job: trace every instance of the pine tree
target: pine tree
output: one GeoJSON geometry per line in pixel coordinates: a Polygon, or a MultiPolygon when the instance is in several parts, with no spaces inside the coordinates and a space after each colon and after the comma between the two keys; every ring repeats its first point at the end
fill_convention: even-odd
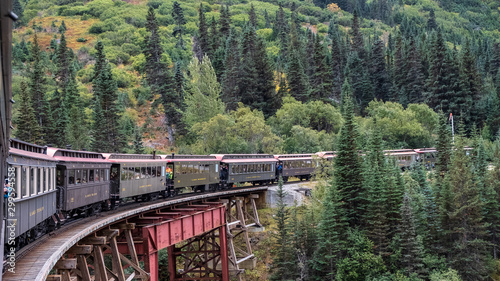
{"type": "Polygon", "coordinates": [[[222,90],[222,100],[226,105],[228,110],[236,110],[240,95],[239,81],[240,79],[240,70],[241,64],[239,50],[233,47],[238,45],[238,41],[234,31],[236,30],[232,29],[226,43],[226,51],[224,63],[225,67],[225,70],[222,76],[221,82],[222,90]]]}
{"type": "Polygon", "coordinates": [[[343,210],[340,194],[336,187],[334,180],[332,182],[328,187],[327,194],[323,202],[323,208],[317,230],[318,236],[312,264],[313,274],[313,280],[335,280],[336,272],[336,266],[342,257],[342,253],[345,247],[346,230],[347,224],[345,214],[345,210],[343,210]]]}
{"type": "Polygon", "coordinates": [[[59,88],[64,88],[66,84],[68,79],[70,61],[69,63],[68,52],[68,50],[64,33],[62,33],[61,36],[59,45],[57,49],[56,56],[56,61],[57,71],[55,75],[55,77],[57,84],[59,88]]]}
{"type": "Polygon", "coordinates": [[[448,241],[453,246],[450,250],[449,260],[454,269],[458,270],[463,279],[468,280],[480,280],[488,278],[490,271],[486,247],[487,243],[483,240],[486,235],[486,227],[481,213],[482,205],[479,192],[476,184],[473,179],[473,175],[471,167],[471,162],[465,151],[462,138],[458,137],[456,143],[456,149],[451,160],[449,171],[446,178],[450,186],[451,194],[450,208],[448,214],[448,222],[445,226],[448,241]]]}
{"type": "MultiPolygon", "coordinates": [[[[500,151],[498,145],[494,153],[494,166],[492,171],[488,175],[483,200],[485,200],[483,210],[483,217],[485,218],[485,222],[488,224],[489,240],[492,246],[492,255],[495,260],[498,258],[498,246],[500,242],[500,207],[498,203],[500,199],[500,151]]],[[[498,143],[498,137],[497,140],[498,143]]]]}
{"type": "Polygon", "coordinates": [[[481,78],[474,55],[472,54],[469,41],[467,40],[463,49],[462,50],[460,68],[461,95],[463,96],[463,101],[454,112],[459,113],[463,116],[467,125],[477,124],[479,121],[484,119],[484,116],[480,116],[478,113],[478,107],[477,103],[482,95],[482,83],[481,78]]]}
{"type": "Polygon", "coordinates": [[[136,126],[134,132],[134,144],[133,146],[135,155],[136,154],[144,154],[145,152],[145,151],[142,140],[142,135],[140,130],[141,129],[136,126]]]}
{"type": "Polygon", "coordinates": [[[373,87],[374,91],[374,95],[376,99],[385,101],[389,101],[389,76],[387,72],[385,61],[384,48],[384,44],[382,40],[377,40],[372,46],[370,60],[370,74],[373,87]]]}
{"type": "MultiPolygon", "coordinates": [[[[437,156],[437,161],[435,166],[436,174],[442,179],[448,171],[448,167],[451,160],[452,135],[451,128],[447,121],[446,117],[441,110],[439,113],[439,124],[437,134],[436,144],[437,156]]],[[[422,161],[426,161],[423,158],[422,161]]]]}
{"type": "Polygon", "coordinates": [[[219,22],[220,27],[219,31],[222,36],[223,43],[225,40],[229,35],[230,29],[231,29],[230,24],[231,22],[229,8],[227,5],[225,8],[222,5],[221,8],[221,12],[219,22]]]}
{"type": "Polygon", "coordinates": [[[184,26],[186,23],[186,21],[183,14],[183,10],[180,6],[180,4],[176,1],[173,2],[172,15],[173,20],[174,18],[175,26],[172,35],[177,38],[177,40],[176,47],[180,47],[181,49],[185,49],[184,40],[183,41],[184,26]]]}
{"type": "Polygon", "coordinates": [[[264,12],[265,24],[265,28],[271,28],[271,24],[267,11],[267,9],[265,9],[264,12]]]}
{"type": "Polygon", "coordinates": [[[400,242],[399,246],[401,251],[401,257],[400,262],[402,266],[408,274],[416,273],[419,277],[423,277],[425,270],[423,262],[423,246],[416,232],[416,225],[414,211],[412,208],[411,199],[406,193],[403,198],[403,203],[400,210],[402,219],[398,231],[398,237],[400,242]]]}
{"type": "Polygon", "coordinates": [[[274,249],[273,268],[273,273],[270,278],[270,280],[286,280],[291,279],[292,268],[296,265],[295,264],[292,259],[292,255],[293,255],[290,243],[289,222],[289,210],[286,206],[284,200],[286,193],[283,188],[283,181],[281,176],[278,183],[276,212],[274,218],[277,225],[276,234],[273,235],[275,243],[274,249]]]}
{"type": "Polygon", "coordinates": [[[199,26],[198,30],[199,44],[200,47],[202,52],[202,56],[205,54],[209,54],[210,52],[209,38],[208,33],[208,29],[202,3],[200,3],[199,14],[199,26]]]}
{"type": "MultiPolygon", "coordinates": [[[[217,27],[217,23],[214,17],[213,16],[211,22],[210,26],[209,45],[209,50],[208,54],[211,60],[213,60],[216,52],[218,50],[221,38],[219,38],[218,28],[217,27]]],[[[222,41],[223,44],[225,44],[225,41],[222,41]]]]}
{"type": "Polygon", "coordinates": [[[433,30],[438,28],[435,17],[435,13],[433,9],[431,9],[429,13],[429,18],[427,22],[427,29],[429,30],[433,30]]]}
{"type": "Polygon", "coordinates": [[[24,9],[19,0],[13,0],[12,2],[13,12],[18,16],[18,20],[14,23],[14,27],[20,27],[23,23],[23,15],[24,9]]]}
{"type": "Polygon", "coordinates": [[[344,76],[348,78],[350,82],[353,92],[353,99],[359,107],[361,112],[374,98],[372,86],[370,80],[369,74],[357,52],[351,52],[347,60],[347,64],[344,76]]]}
{"type": "Polygon", "coordinates": [[[61,23],[60,27],[59,28],[59,33],[64,34],[67,29],[66,25],[64,21],[64,19],[61,23]]]}
{"type": "Polygon", "coordinates": [[[332,98],[340,104],[341,98],[342,85],[344,81],[344,75],[343,71],[344,65],[344,56],[342,52],[343,49],[341,39],[339,35],[338,27],[332,19],[329,26],[328,33],[332,41],[331,44],[331,60],[330,58],[332,81],[332,98]]]}
{"type": "Polygon", "coordinates": [[[308,79],[306,75],[302,64],[300,55],[297,50],[292,50],[288,56],[287,69],[287,74],[288,88],[290,93],[292,97],[299,101],[306,102],[309,98],[309,90],[308,79]]]}
{"type": "Polygon", "coordinates": [[[40,127],[37,122],[29,92],[28,93],[26,81],[22,81],[21,84],[20,99],[20,103],[17,116],[15,116],[13,122],[16,127],[15,135],[17,139],[27,142],[32,143],[38,144],[41,140],[42,135],[40,127]]]}
{"type": "MultiPolygon", "coordinates": [[[[161,87],[162,81],[161,81],[165,67],[161,61],[163,51],[160,44],[159,29],[154,10],[151,6],[148,11],[146,28],[150,33],[149,37],[146,37],[145,40],[146,45],[143,51],[146,58],[145,71],[147,81],[152,90],[155,94],[159,92],[161,87]]],[[[97,71],[102,67],[96,63],[97,71]]]]}
{"type": "Polygon", "coordinates": [[[102,115],[102,120],[94,120],[94,128],[93,132],[99,136],[94,135],[95,140],[105,140],[105,142],[94,142],[92,145],[94,151],[103,152],[121,151],[121,141],[118,132],[118,109],[116,104],[117,96],[117,87],[116,83],[113,79],[111,72],[111,68],[103,52],[103,45],[101,41],[99,41],[96,46],[97,55],[96,56],[96,67],[94,70],[94,79],[92,80],[95,103],[95,107],[100,106],[100,111],[102,115]]]}
{"type": "Polygon", "coordinates": [[[313,74],[312,79],[310,83],[311,87],[310,98],[316,100],[322,100],[326,102],[329,102],[330,91],[332,82],[331,81],[331,77],[330,70],[327,64],[327,58],[326,51],[324,47],[320,41],[319,36],[316,36],[316,39],[314,43],[313,64],[312,62],[313,70],[313,74]]]}
{"type": "Polygon", "coordinates": [[[363,60],[366,58],[366,53],[364,48],[364,44],[363,37],[361,33],[359,19],[357,10],[355,10],[353,14],[353,18],[352,27],[350,34],[352,38],[351,49],[352,52],[357,52],[360,58],[363,60]]]}
{"type": "Polygon", "coordinates": [[[358,153],[357,140],[358,134],[354,118],[354,111],[350,93],[343,93],[343,109],[342,113],[344,118],[344,124],[341,129],[337,144],[337,156],[334,160],[334,177],[339,190],[348,222],[351,227],[360,226],[362,222],[364,203],[362,196],[363,192],[363,181],[360,177],[362,174],[362,165],[358,153]]]}
{"type": "Polygon", "coordinates": [[[46,112],[45,111],[46,107],[45,103],[46,99],[45,94],[46,85],[47,81],[46,82],[45,72],[43,64],[41,60],[41,52],[40,48],[38,44],[37,33],[35,33],[31,50],[32,61],[33,59],[32,67],[29,76],[29,91],[31,98],[32,96],[33,108],[35,113],[35,117],[42,131],[44,131],[45,119],[46,112]]]}
{"type": "Polygon", "coordinates": [[[252,2],[251,7],[249,13],[249,21],[250,25],[254,28],[257,28],[256,17],[255,11],[253,3],[252,2]]]}
{"type": "Polygon", "coordinates": [[[177,96],[183,96],[184,88],[184,76],[181,69],[181,63],[176,61],[175,66],[174,85],[174,90],[177,96]]]}
{"type": "Polygon", "coordinates": [[[408,72],[405,81],[406,81],[406,85],[405,89],[407,93],[405,96],[407,96],[408,103],[423,103],[423,94],[424,79],[422,71],[422,67],[420,59],[420,54],[417,48],[414,40],[410,40],[410,44],[407,61],[407,66],[408,72]]]}

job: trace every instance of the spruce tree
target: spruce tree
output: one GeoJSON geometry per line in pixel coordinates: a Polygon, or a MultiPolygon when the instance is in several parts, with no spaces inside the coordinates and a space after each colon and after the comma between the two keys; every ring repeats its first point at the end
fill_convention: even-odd
{"type": "Polygon", "coordinates": [[[134,153],[137,154],[144,154],[145,152],[145,151],[142,140],[142,135],[140,130],[141,129],[136,126],[135,125],[134,135],[134,139],[133,143],[134,153]]]}
{"type": "Polygon", "coordinates": [[[41,128],[37,122],[30,95],[27,89],[27,84],[24,80],[21,83],[20,99],[20,103],[17,116],[14,116],[13,123],[16,127],[15,134],[16,138],[23,141],[31,143],[39,144],[41,140],[42,136],[41,128]]]}
{"type": "Polygon", "coordinates": [[[414,212],[412,208],[411,199],[406,193],[403,199],[403,203],[400,210],[402,219],[398,231],[399,245],[401,252],[401,257],[400,261],[401,265],[408,274],[416,273],[420,277],[424,277],[425,271],[423,260],[424,251],[423,250],[423,246],[416,232],[416,224],[414,212]]]}
{"type": "Polygon", "coordinates": [[[296,265],[292,259],[293,251],[290,244],[291,240],[289,230],[289,210],[286,206],[284,200],[286,193],[283,188],[283,181],[281,176],[278,183],[277,198],[277,204],[274,218],[277,224],[274,238],[275,244],[273,248],[274,253],[272,274],[269,280],[287,280],[291,279],[291,273],[294,272],[290,269],[296,265]]]}
{"type": "Polygon", "coordinates": [[[313,70],[313,75],[310,83],[311,87],[310,98],[316,100],[321,100],[327,102],[329,101],[331,90],[330,91],[332,82],[331,77],[330,70],[327,63],[327,54],[325,49],[318,36],[317,35],[314,44],[314,49],[312,66],[313,70]]]}
{"type": "Polygon", "coordinates": [[[331,39],[331,57],[330,61],[332,80],[332,98],[340,104],[341,98],[342,85],[344,81],[343,71],[344,63],[344,57],[342,51],[343,50],[342,45],[341,38],[340,38],[337,24],[334,23],[333,19],[332,19],[329,26],[328,33],[331,39]]]}
{"type": "Polygon", "coordinates": [[[32,96],[33,108],[35,113],[35,117],[42,131],[44,131],[46,112],[45,113],[46,107],[45,103],[46,99],[45,95],[46,87],[46,77],[45,70],[43,64],[41,60],[41,52],[40,48],[38,44],[37,33],[35,33],[31,50],[31,54],[33,62],[31,70],[29,74],[29,91],[31,98],[32,96]]]}
{"type": "Polygon", "coordinates": [[[228,110],[237,110],[240,94],[239,82],[240,78],[240,71],[241,63],[239,51],[238,49],[233,47],[238,45],[238,40],[234,29],[232,29],[226,43],[226,51],[224,63],[225,67],[225,70],[222,76],[221,82],[222,90],[222,100],[226,105],[228,110]]]}
{"type": "Polygon", "coordinates": [[[408,70],[405,81],[406,81],[406,86],[405,88],[407,93],[405,96],[407,97],[408,103],[423,103],[423,94],[424,79],[422,71],[422,67],[420,59],[420,54],[417,48],[414,40],[412,39],[410,43],[408,55],[407,60],[407,68],[408,70]]]}
{"type": "Polygon", "coordinates": [[[204,4],[200,3],[199,12],[199,24],[198,31],[199,45],[201,49],[202,53],[202,57],[205,54],[210,54],[210,47],[209,42],[208,27],[206,21],[205,14],[203,9],[203,5],[204,4]]]}
{"type": "Polygon", "coordinates": [[[253,3],[252,2],[251,7],[249,13],[249,21],[250,25],[254,28],[257,28],[256,17],[255,11],[253,3]]]}
{"type": "Polygon", "coordinates": [[[485,188],[483,200],[485,200],[483,210],[483,216],[485,219],[485,221],[488,225],[489,238],[488,240],[491,244],[492,248],[491,252],[494,259],[496,260],[499,256],[498,252],[499,252],[498,246],[500,242],[500,207],[498,203],[500,199],[500,151],[498,145],[494,153],[494,162],[493,169],[489,172],[486,183],[485,188]]]}
{"type": "MultiPolygon", "coordinates": [[[[154,94],[160,93],[159,92],[162,84],[162,80],[165,68],[165,67],[161,61],[163,51],[160,44],[159,29],[154,10],[151,6],[148,11],[146,27],[150,35],[145,38],[145,47],[143,51],[146,59],[145,69],[146,79],[154,94]]],[[[103,66],[98,65],[96,61],[96,67],[101,68],[103,66]]]]}
{"type": "Polygon", "coordinates": [[[433,30],[437,29],[437,24],[436,22],[434,9],[431,9],[429,13],[429,18],[427,22],[427,29],[429,30],[433,30]]]}
{"type": "Polygon", "coordinates": [[[372,46],[370,60],[370,74],[373,87],[374,91],[374,95],[376,99],[385,101],[389,101],[389,84],[390,86],[389,77],[387,71],[384,50],[384,44],[382,40],[377,40],[372,46]]]}
{"type": "Polygon", "coordinates": [[[221,12],[219,22],[219,27],[220,25],[219,31],[222,37],[222,40],[225,40],[229,35],[230,30],[231,28],[230,26],[231,22],[229,8],[230,7],[226,6],[225,9],[222,5],[221,8],[221,12]]]}
{"type": "Polygon", "coordinates": [[[333,179],[331,183],[327,187],[327,193],[323,202],[323,209],[320,216],[320,220],[317,229],[318,236],[312,264],[313,274],[313,280],[336,280],[336,266],[342,257],[342,253],[345,248],[346,231],[347,223],[341,200],[340,194],[333,179]]]}
{"type": "Polygon", "coordinates": [[[454,269],[458,270],[463,279],[468,280],[480,280],[487,279],[491,270],[487,253],[487,244],[484,239],[487,233],[486,225],[483,220],[482,212],[482,205],[477,185],[474,181],[470,158],[466,154],[463,143],[465,141],[459,136],[456,142],[456,149],[451,160],[449,171],[446,178],[450,186],[451,194],[449,205],[448,220],[445,226],[448,241],[451,245],[449,257],[449,261],[454,269]]]}
{"type": "Polygon", "coordinates": [[[465,114],[464,120],[467,125],[471,125],[485,118],[479,115],[478,101],[482,95],[482,83],[476,60],[471,50],[469,41],[467,40],[461,54],[460,61],[460,71],[461,93],[463,101],[454,112],[462,114],[465,114]]]}
{"type": "Polygon", "coordinates": [[[363,60],[366,58],[366,53],[364,48],[364,44],[363,37],[361,33],[359,19],[357,10],[355,10],[353,14],[352,28],[350,31],[350,36],[352,37],[351,50],[353,52],[357,52],[360,58],[363,60]]]}
{"type": "Polygon", "coordinates": [[[68,50],[64,33],[62,33],[61,36],[59,45],[57,49],[56,57],[56,61],[57,71],[55,75],[56,82],[59,88],[64,88],[67,82],[69,73],[69,68],[70,62],[68,56],[68,50]]]}
{"type": "Polygon", "coordinates": [[[13,0],[12,3],[13,11],[18,17],[17,21],[15,21],[14,26],[15,28],[20,27],[23,23],[23,15],[24,9],[20,2],[20,0],[13,0]]]}
{"type": "Polygon", "coordinates": [[[265,27],[266,28],[271,28],[271,24],[268,14],[267,9],[264,10],[265,27]]]}
{"type": "Polygon", "coordinates": [[[358,149],[357,142],[358,134],[354,117],[353,105],[351,96],[349,92],[343,94],[343,108],[342,112],[344,119],[344,123],[341,129],[337,144],[337,156],[334,160],[334,178],[340,193],[343,204],[343,208],[345,212],[349,226],[353,227],[360,226],[362,222],[363,211],[365,203],[362,197],[364,192],[362,174],[362,166],[360,158],[358,154],[358,149]]]}
{"type": "Polygon", "coordinates": [[[183,10],[180,6],[180,4],[176,1],[173,2],[172,13],[172,18],[174,19],[175,25],[172,35],[177,38],[177,40],[176,47],[180,47],[181,49],[185,49],[184,40],[182,36],[183,36],[184,32],[184,26],[186,23],[186,21],[183,14],[183,10]]]}
{"type": "Polygon", "coordinates": [[[93,150],[100,152],[108,152],[121,151],[121,142],[118,130],[118,109],[116,104],[117,96],[117,87],[116,83],[113,79],[111,72],[111,68],[103,52],[103,45],[101,41],[99,41],[96,46],[96,66],[100,66],[94,69],[94,78],[92,81],[94,96],[95,107],[100,106],[100,110],[102,115],[102,120],[94,120],[94,127],[93,131],[95,140],[100,139],[106,140],[102,143],[98,142],[93,142],[93,150]]]}

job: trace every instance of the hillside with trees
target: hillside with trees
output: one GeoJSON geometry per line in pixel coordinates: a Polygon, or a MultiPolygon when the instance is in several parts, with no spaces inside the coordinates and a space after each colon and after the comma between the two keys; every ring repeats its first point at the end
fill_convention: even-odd
{"type": "Polygon", "coordinates": [[[500,222],[500,2],[488,0],[437,1],[429,0],[248,1],[92,0],[14,0],[15,11],[20,17],[13,34],[14,137],[36,144],[106,152],[147,153],[308,153],[337,150],[333,168],[317,175],[318,185],[307,205],[298,209],[280,204],[275,211],[277,229],[273,229],[273,261],[266,265],[273,280],[490,280],[498,276],[498,237],[500,222]],[[383,149],[417,148],[434,147],[439,151],[435,170],[429,171],[418,165],[403,174],[383,153],[383,149]],[[449,118],[453,114],[456,131],[451,130],[449,118]],[[464,146],[472,146],[472,154],[464,150],[464,146]]]}

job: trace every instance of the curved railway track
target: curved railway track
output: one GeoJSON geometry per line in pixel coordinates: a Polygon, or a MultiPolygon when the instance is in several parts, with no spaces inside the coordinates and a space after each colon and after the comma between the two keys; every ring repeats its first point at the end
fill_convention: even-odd
{"type": "Polygon", "coordinates": [[[174,198],[162,199],[151,202],[132,202],[121,205],[119,209],[104,212],[90,217],[74,219],[65,224],[58,229],[50,233],[40,237],[17,252],[16,257],[16,273],[6,272],[3,276],[3,280],[44,280],[53,266],[66,251],[84,237],[111,224],[142,213],[165,207],[188,203],[192,201],[197,201],[209,199],[215,199],[265,191],[270,186],[260,186],[258,187],[242,187],[214,192],[209,192],[192,194],[184,194],[174,198]],[[56,241],[63,236],[70,238],[62,243],[56,241]],[[28,255],[33,252],[33,256],[28,255]]]}

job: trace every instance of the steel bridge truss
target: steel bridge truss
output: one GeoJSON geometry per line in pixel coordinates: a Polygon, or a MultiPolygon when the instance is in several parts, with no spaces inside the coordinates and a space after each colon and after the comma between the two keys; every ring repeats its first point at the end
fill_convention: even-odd
{"type": "Polygon", "coordinates": [[[247,197],[236,197],[215,202],[205,201],[190,204],[157,209],[153,212],[143,213],[108,226],[85,237],[67,251],[53,268],[52,274],[46,280],[120,281],[141,280],[159,280],[158,252],[166,247],[168,256],[168,270],[171,281],[184,280],[218,280],[229,281],[229,271],[240,280],[240,263],[254,258],[248,235],[248,228],[252,226],[260,226],[255,200],[259,196],[251,194],[247,197]]]}

